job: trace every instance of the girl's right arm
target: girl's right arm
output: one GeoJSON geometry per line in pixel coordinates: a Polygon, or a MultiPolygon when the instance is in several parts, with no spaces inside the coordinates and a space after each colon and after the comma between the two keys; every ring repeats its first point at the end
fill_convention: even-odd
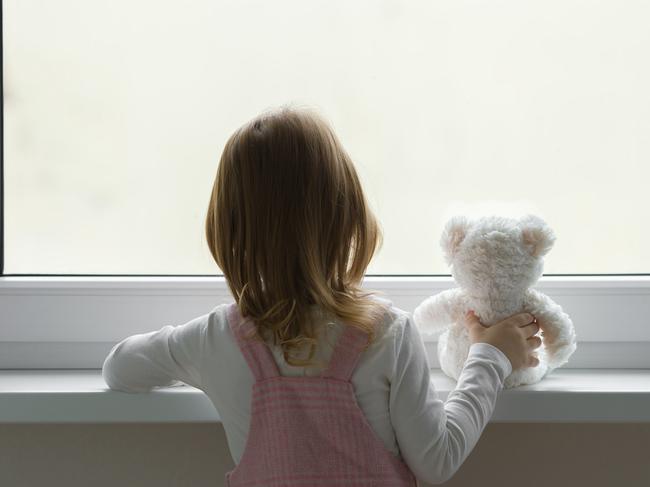
{"type": "Polygon", "coordinates": [[[444,402],[438,398],[430,374],[430,369],[422,337],[411,318],[407,317],[401,333],[397,333],[395,344],[395,360],[390,391],[390,413],[391,421],[402,456],[407,464],[419,480],[434,484],[439,484],[451,478],[460,467],[474,447],[493,412],[498,394],[503,389],[503,382],[512,370],[511,362],[499,349],[489,343],[475,343],[471,345],[468,357],[455,389],[444,402]]]}

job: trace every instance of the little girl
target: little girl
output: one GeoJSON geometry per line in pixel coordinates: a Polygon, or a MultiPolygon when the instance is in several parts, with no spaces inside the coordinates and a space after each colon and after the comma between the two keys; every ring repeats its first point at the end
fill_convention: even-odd
{"type": "Polygon", "coordinates": [[[539,329],[531,315],[519,314],[487,329],[473,315],[466,318],[472,344],[461,378],[445,402],[436,397],[424,344],[409,314],[361,289],[360,282],[381,238],[378,225],[367,204],[353,164],[328,124],[311,111],[283,108],[262,114],[236,131],[226,143],[217,172],[207,213],[206,234],[208,245],[235,298],[235,303],[216,306],[212,311],[179,326],[166,326],[155,332],[130,336],[112,348],[103,365],[103,376],[110,389],[139,393],[181,381],[206,392],[221,417],[236,468],[226,474],[226,486],[416,486],[416,479],[437,485],[452,477],[470,453],[491,416],[504,380],[517,367],[536,365],[532,352],[541,342],[535,335],[539,329]]]}

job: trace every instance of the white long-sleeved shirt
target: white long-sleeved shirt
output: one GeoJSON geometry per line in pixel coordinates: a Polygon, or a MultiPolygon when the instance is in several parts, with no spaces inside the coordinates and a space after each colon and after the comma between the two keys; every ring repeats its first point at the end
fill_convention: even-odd
{"type": "MultiPolygon", "coordinates": [[[[473,449],[491,416],[504,380],[512,371],[510,360],[497,348],[487,343],[473,343],[456,388],[444,402],[437,397],[430,375],[430,368],[422,338],[408,313],[391,306],[376,334],[376,339],[361,356],[351,378],[357,401],[374,431],[390,451],[401,456],[419,480],[434,484],[443,482],[452,477],[473,449]]],[[[201,390],[209,397],[221,417],[233,459],[238,464],[242,455],[249,427],[251,395],[254,377],[237,345],[226,320],[227,305],[219,305],[208,313],[179,326],[165,326],[158,331],[134,335],[123,340],[112,348],[103,365],[103,376],[109,388],[127,392],[146,392],[155,387],[189,384],[201,390]]],[[[319,342],[315,358],[328,363],[332,348],[342,329],[342,324],[334,323],[322,328],[325,339],[319,342]]],[[[280,348],[270,345],[281,374],[285,376],[314,376],[323,371],[322,367],[293,367],[285,362],[280,348]]]]}

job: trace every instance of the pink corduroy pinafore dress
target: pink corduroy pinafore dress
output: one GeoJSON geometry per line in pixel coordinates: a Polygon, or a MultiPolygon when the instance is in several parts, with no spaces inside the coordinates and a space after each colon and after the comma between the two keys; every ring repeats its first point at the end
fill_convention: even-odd
{"type": "Polygon", "coordinates": [[[243,320],[237,306],[233,303],[228,310],[228,322],[239,346],[255,378],[252,390],[251,419],[246,445],[239,464],[226,475],[226,485],[230,487],[304,487],[308,486],[331,487],[353,486],[366,487],[416,487],[417,481],[405,462],[387,448],[371,428],[357,402],[350,378],[368,338],[364,332],[352,326],[345,326],[334,347],[328,367],[319,377],[289,377],[281,376],[271,351],[263,341],[247,338],[255,327],[251,320],[243,320]]]}

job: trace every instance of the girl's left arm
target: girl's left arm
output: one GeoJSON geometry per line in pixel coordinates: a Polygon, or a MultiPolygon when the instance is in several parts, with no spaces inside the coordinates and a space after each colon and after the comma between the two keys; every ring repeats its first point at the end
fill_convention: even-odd
{"type": "Polygon", "coordinates": [[[166,325],[158,331],[130,336],[117,344],[110,351],[103,364],[102,371],[103,378],[110,389],[128,392],[147,392],[154,388],[176,385],[180,381],[197,388],[201,389],[201,366],[209,314],[205,314],[179,326],[166,325]]]}

